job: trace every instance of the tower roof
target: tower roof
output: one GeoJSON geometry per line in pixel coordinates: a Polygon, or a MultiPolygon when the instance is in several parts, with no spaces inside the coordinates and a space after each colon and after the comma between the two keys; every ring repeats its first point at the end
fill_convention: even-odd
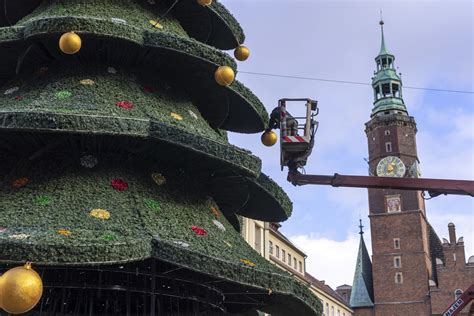
{"type": "Polygon", "coordinates": [[[373,306],[373,291],[372,270],[372,266],[368,252],[363,238],[362,222],[360,219],[360,241],[356,266],[354,277],[352,290],[350,300],[350,304],[351,308],[364,307],[369,307],[373,306]]]}
{"type": "Polygon", "coordinates": [[[384,32],[383,28],[384,22],[382,19],[379,23],[381,27],[381,46],[380,51],[378,56],[386,55],[390,55],[394,56],[390,53],[389,53],[386,47],[384,36],[384,32]]]}
{"type": "Polygon", "coordinates": [[[372,86],[374,90],[374,106],[372,110],[372,117],[381,113],[389,114],[386,111],[394,111],[398,113],[408,115],[407,110],[402,97],[402,82],[401,77],[398,73],[394,65],[395,56],[387,51],[385,42],[383,26],[384,24],[383,20],[380,20],[381,34],[381,46],[380,51],[376,58],[377,69],[372,78],[372,86]]]}

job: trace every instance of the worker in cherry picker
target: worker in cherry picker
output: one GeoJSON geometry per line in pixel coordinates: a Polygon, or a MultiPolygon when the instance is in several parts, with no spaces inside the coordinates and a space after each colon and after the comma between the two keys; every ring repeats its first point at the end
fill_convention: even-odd
{"type": "MultiPolygon", "coordinates": [[[[298,122],[287,110],[286,112],[286,125],[288,132],[288,136],[294,136],[298,135],[298,122]]],[[[266,131],[270,131],[273,129],[280,128],[281,108],[277,107],[271,112],[270,116],[269,125],[266,131]]]]}
{"type": "MultiPolygon", "coordinates": [[[[287,165],[290,171],[297,172],[298,168],[303,168],[306,164],[308,158],[311,154],[314,143],[314,129],[312,125],[311,127],[312,134],[310,141],[306,150],[299,152],[288,152],[284,153],[285,161],[288,161],[287,165]]],[[[280,128],[281,118],[281,107],[276,107],[271,113],[268,127],[265,132],[268,132],[274,129],[280,128]]],[[[298,121],[286,110],[286,125],[288,133],[287,136],[298,136],[298,121]]],[[[314,125],[313,121],[311,124],[314,125]]]]}

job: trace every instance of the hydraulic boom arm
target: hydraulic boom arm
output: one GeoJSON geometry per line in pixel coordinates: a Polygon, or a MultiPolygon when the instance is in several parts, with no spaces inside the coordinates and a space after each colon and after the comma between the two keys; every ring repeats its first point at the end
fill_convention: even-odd
{"type": "MultiPolygon", "coordinates": [[[[472,284],[460,297],[455,300],[442,315],[443,316],[454,316],[459,314],[470,301],[474,300],[474,284],[472,284]]],[[[474,311],[474,304],[472,304],[469,313],[470,316],[474,311]]]]}
{"type": "Polygon", "coordinates": [[[443,194],[468,195],[474,197],[474,181],[464,180],[431,179],[417,178],[406,178],[386,177],[364,176],[353,176],[334,174],[333,176],[321,175],[310,175],[302,174],[296,171],[289,171],[287,180],[295,185],[317,184],[318,185],[330,185],[336,187],[355,187],[366,188],[416,190],[423,191],[427,191],[431,197],[437,196],[443,194]]]}

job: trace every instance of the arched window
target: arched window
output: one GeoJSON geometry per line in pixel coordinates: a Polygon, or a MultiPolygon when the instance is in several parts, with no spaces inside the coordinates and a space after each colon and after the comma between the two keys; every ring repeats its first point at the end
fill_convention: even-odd
{"type": "Polygon", "coordinates": [[[395,274],[395,283],[399,284],[403,283],[403,277],[401,272],[399,272],[395,274]]]}
{"type": "Polygon", "coordinates": [[[457,300],[463,293],[464,292],[460,289],[456,289],[454,293],[455,299],[457,300]]]}

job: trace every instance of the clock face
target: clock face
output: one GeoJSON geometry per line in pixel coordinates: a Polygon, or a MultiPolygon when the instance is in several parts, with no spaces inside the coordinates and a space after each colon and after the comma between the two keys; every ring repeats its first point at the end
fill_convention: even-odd
{"type": "Polygon", "coordinates": [[[377,165],[377,174],[378,176],[389,177],[401,177],[405,176],[406,168],[403,162],[400,158],[393,156],[388,156],[382,159],[381,159],[377,165]]]}

